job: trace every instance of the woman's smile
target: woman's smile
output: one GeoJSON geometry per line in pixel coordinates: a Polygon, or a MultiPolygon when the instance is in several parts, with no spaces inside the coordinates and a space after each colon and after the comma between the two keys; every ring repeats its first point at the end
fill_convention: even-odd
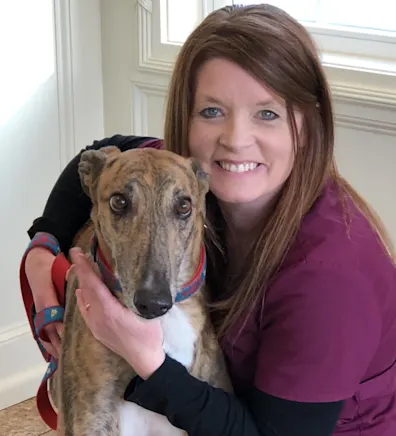
{"type": "MultiPolygon", "coordinates": [[[[249,177],[259,175],[262,177],[263,171],[267,170],[266,169],[266,165],[260,163],[252,161],[226,161],[223,160],[219,161],[215,161],[213,167],[213,171],[220,175],[224,177],[235,177],[239,179],[243,177],[249,177]]],[[[214,178],[216,176],[213,174],[214,178]]]]}

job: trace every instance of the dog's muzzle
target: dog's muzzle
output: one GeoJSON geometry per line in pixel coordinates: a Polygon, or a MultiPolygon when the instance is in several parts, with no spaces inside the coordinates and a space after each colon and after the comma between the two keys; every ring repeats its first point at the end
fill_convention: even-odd
{"type": "Polygon", "coordinates": [[[134,304],[141,317],[148,319],[153,319],[161,316],[167,313],[172,307],[173,303],[169,286],[158,284],[154,285],[155,289],[145,286],[137,290],[134,296],[134,304]]]}

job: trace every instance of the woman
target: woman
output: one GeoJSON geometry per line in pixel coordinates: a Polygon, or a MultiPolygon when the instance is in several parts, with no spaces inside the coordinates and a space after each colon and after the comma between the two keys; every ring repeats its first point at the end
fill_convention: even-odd
{"type": "MultiPolygon", "coordinates": [[[[211,307],[220,342],[227,360],[235,391],[232,396],[191,377],[180,364],[163,353],[161,331],[158,322],[144,323],[123,309],[93,273],[84,257],[74,251],[73,259],[81,288],[77,294],[81,314],[97,339],[126,359],[140,375],[127,388],[124,398],[165,415],[173,424],[196,436],[201,435],[349,435],[392,436],[396,434],[396,272],[389,238],[371,209],[338,174],[334,161],[333,117],[329,89],[314,45],[304,28],[284,12],[272,6],[263,5],[248,7],[226,7],[211,14],[193,32],[181,49],[172,78],[166,115],[165,146],[176,153],[196,156],[211,177],[211,191],[207,198],[208,229],[208,279],[212,295],[211,307]],[[105,305],[108,323],[101,317],[105,305]]],[[[68,251],[76,233],[89,217],[90,202],[82,191],[77,172],[78,154],[60,176],[48,200],[43,216],[35,221],[28,234],[33,238],[38,231],[55,235],[64,253],[68,251]]],[[[34,294],[36,310],[58,304],[49,275],[54,256],[37,247],[28,253],[26,272],[34,294]]],[[[162,147],[162,140],[117,135],[86,147],[97,149],[106,145],[116,145],[122,150],[143,146],[162,147]]],[[[61,343],[53,326],[47,330],[51,342],[44,345],[55,356],[61,343]]]]}

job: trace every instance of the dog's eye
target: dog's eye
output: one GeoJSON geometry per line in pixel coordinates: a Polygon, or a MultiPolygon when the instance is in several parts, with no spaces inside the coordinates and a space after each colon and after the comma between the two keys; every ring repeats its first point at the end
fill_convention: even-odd
{"type": "Polygon", "coordinates": [[[109,203],[111,208],[115,213],[119,214],[124,212],[128,205],[128,200],[124,195],[120,194],[114,194],[110,199],[109,203]]]}
{"type": "Polygon", "coordinates": [[[186,218],[190,216],[192,211],[192,203],[190,199],[188,198],[182,198],[178,199],[175,206],[175,210],[178,216],[182,218],[186,218]]]}

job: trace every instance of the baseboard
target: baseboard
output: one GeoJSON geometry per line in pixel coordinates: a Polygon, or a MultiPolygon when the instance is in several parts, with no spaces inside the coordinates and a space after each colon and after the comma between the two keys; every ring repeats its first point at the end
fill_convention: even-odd
{"type": "Polygon", "coordinates": [[[0,410],[16,404],[35,396],[38,388],[47,368],[47,364],[42,357],[32,336],[29,327],[28,323],[19,323],[0,332],[0,354],[1,358],[0,369],[0,410]]]}
{"type": "Polygon", "coordinates": [[[0,379],[0,410],[4,409],[36,396],[37,391],[46,369],[46,365],[41,364],[22,372],[20,372],[4,380],[0,379]]]}

